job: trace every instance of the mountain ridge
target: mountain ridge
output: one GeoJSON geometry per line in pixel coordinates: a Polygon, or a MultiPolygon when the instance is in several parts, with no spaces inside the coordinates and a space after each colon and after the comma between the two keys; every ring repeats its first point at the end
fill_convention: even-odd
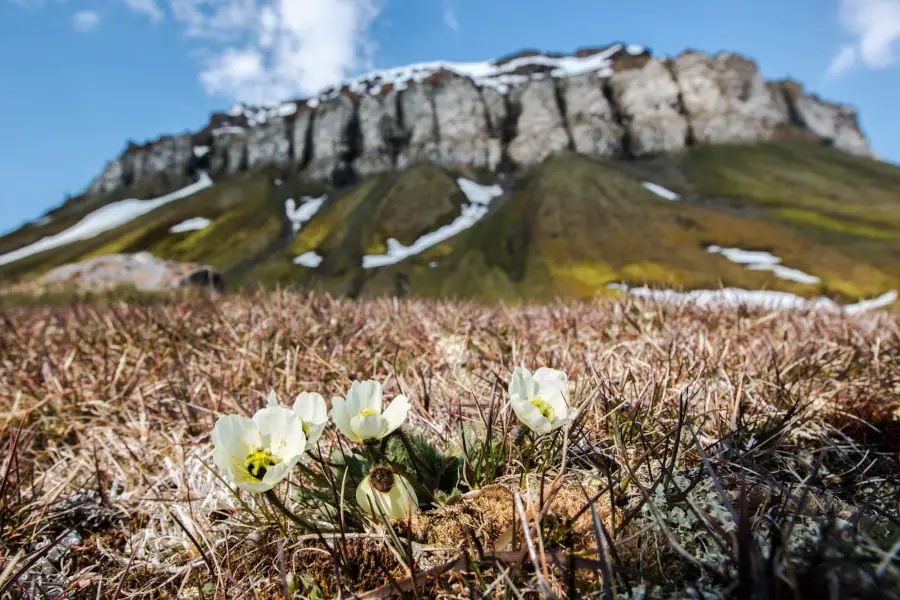
{"type": "Polygon", "coordinates": [[[766,81],[753,60],[725,51],[713,55],[689,49],[673,58],[655,56],[643,46],[619,44],[578,49],[569,54],[524,50],[490,62],[474,63],[428,62],[366,73],[311,97],[262,107],[235,105],[229,111],[212,114],[208,123],[197,131],[163,136],[141,144],[129,141],[124,151],[106,165],[78,198],[133,188],[150,196],[172,191],[203,169],[216,179],[268,162],[307,172],[311,178],[339,184],[367,175],[403,167],[419,160],[431,160],[447,166],[472,165],[498,172],[535,164],[554,151],[567,149],[589,154],[629,158],[676,151],[698,144],[808,137],[853,153],[873,156],[853,106],[828,102],[791,80],[766,81]]]}

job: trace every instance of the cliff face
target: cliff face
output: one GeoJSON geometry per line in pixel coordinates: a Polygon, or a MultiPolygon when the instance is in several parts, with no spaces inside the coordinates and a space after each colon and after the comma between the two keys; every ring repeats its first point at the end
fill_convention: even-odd
{"type": "Polygon", "coordinates": [[[767,82],[753,61],[725,52],[714,56],[690,50],[673,59],[655,57],[641,47],[616,44],[608,47],[584,49],[567,56],[529,51],[490,63],[429,63],[368,74],[312,99],[263,108],[237,106],[225,114],[215,114],[200,132],[164,137],[142,145],[130,144],[123,154],[110,162],[86,190],[88,195],[119,190],[152,180],[157,186],[177,186],[202,169],[215,179],[266,163],[303,170],[309,177],[341,185],[361,176],[402,168],[421,160],[449,166],[469,165],[499,172],[538,163],[555,151],[572,150],[584,154],[627,158],[680,150],[691,145],[771,140],[793,135],[815,137],[842,150],[870,157],[871,151],[852,108],[823,101],[791,81],[767,82]]]}

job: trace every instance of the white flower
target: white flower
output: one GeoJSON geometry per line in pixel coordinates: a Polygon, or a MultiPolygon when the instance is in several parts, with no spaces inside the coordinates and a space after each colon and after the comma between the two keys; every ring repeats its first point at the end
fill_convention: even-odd
{"type": "Polygon", "coordinates": [[[412,485],[406,478],[394,472],[389,466],[375,466],[360,484],[356,492],[356,498],[359,505],[365,512],[377,518],[382,512],[386,516],[393,519],[404,519],[417,512],[418,500],[412,485]]]}
{"type": "Polygon", "coordinates": [[[215,462],[231,481],[241,488],[251,492],[263,492],[270,489],[286,477],[305,451],[307,441],[302,422],[293,411],[284,407],[271,405],[256,412],[252,419],[237,415],[226,415],[218,419],[212,433],[215,462]]]}
{"type": "Polygon", "coordinates": [[[568,375],[561,371],[544,367],[539,368],[534,374],[522,367],[515,367],[509,386],[510,401],[517,418],[536,433],[545,434],[563,425],[568,421],[569,411],[565,396],[568,375]]]}
{"type": "Polygon", "coordinates": [[[327,423],[328,417],[326,404],[324,399],[320,394],[316,393],[303,392],[297,396],[293,405],[293,411],[302,421],[307,440],[307,446],[312,446],[318,441],[327,423]]]}
{"type": "Polygon", "coordinates": [[[383,438],[398,428],[406,418],[410,405],[408,399],[402,395],[396,396],[382,414],[382,388],[380,383],[371,380],[360,382],[353,382],[345,400],[339,397],[332,398],[332,418],[339,429],[345,436],[354,441],[376,440],[383,438]]]}

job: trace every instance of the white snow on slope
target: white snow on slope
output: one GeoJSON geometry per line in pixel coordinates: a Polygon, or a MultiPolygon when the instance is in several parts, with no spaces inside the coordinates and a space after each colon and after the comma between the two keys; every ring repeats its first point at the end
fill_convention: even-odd
{"type": "Polygon", "coordinates": [[[663,302],[675,304],[693,303],[705,307],[737,307],[743,305],[771,309],[794,309],[840,311],[850,314],[858,314],[866,311],[889,306],[898,299],[898,293],[894,289],[876,298],[842,306],[828,298],[822,297],[810,299],[784,292],[759,290],[749,290],[738,288],[726,288],[719,290],[697,290],[682,292],[666,289],[652,289],[645,286],[630,288],[623,284],[608,284],[607,288],[620,290],[637,297],[649,298],[663,302]]]}
{"type": "Polygon", "coordinates": [[[460,177],[457,181],[460,188],[469,199],[470,204],[462,206],[461,213],[454,221],[422,236],[409,246],[405,246],[392,237],[387,240],[387,253],[383,255],[367,255],[362,258],[362,268],[374,268],[398,263],[452,237],[469,228],[479,221],[488,211],[492,200],[504,193],[500,185],[485,186],[460,177]]]}
{"type": "Polygon", "coordinates": [[[673,201],[677,200],[681,197],[676,193],[671,191],[666,188],[654,183],[645,181],[641,183],[645,188],[657,195],[665,199],[673,201]]]}
{"type": "Polygon", "coordinates": [[[193,149],[193,153],[196,158],[200,158],[206,155],[210,150],[209,146],[194,146],[193,149]]]}
{"type": "Polygon", "coordinates": [[[213,182],[205,172],[201,172],[198,181],[164,196],[149,200],[126,199],[106,205],[90,213],[73,226],[57,234],[45,237],[31,244],[0,256],[0,265],[10,263],[32,255],[74,242],[88,239],[124,224],[165,204],[184,198],[211,186],[213,182]]]}
{"type": "Polygon", "coordinates": [[[806,273],[797,269],[791,268],[780,264],[782,259],[768,252],[762,251],[750,251],[737,248],[723,248],[716,245],[712,245],[707,248],[708,252],[720,254],[733,262],[746,265],[749,270],[765,270],[770,271],[779,278],[806,284],[815,284],[821,282],[820,278],[806,273]]]}
{"type": "Polygon", "coordinates": [[[293,230],[296,233],[301,229],[303,224],[311,219],[320,210],[326,199],[327,195],[316,198],[306,196],[302,197],[302,202],[298,207],[293,198],[288,198],[285,202],[285,210],[287,218],[291,221],[293,230]]]}
{"type": "Polygon", "coordinates": [[[191,231],[201,230],[209,226],[211,223],[210,219],[203,217],[194,217],[181,222],[173,226],[168,230],[172,233],[181,233],[191,231]]]}
{"type": "Polygon", "coordinates": [[[294,258],[293,262],[298,265],[310,268],[314,268],[320,265],[323,260],[323,257],[314,251],[308,251],[294,258]]]}

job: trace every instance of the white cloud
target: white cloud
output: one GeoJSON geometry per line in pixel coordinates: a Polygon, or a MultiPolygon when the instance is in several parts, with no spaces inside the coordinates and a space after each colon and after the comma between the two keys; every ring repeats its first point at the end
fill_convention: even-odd
{"type": "Polygon", "coordinates": [[[833,59],[829,68],[829,75],[840,75],[861,63],[871,69],[881,69],[894,65],[897,60],[897,46],[900,39],[900,0],[841,0],[840,11],[840,18],[843,28],[855,39],[852,44],[843,46],[833,59]]]}
{"type": "Polygon", "coordinates": [[[443,0],[444,5],[443,20],[444,24],[449,28],[455,31],[460,31],[460,26],[455,5],[454,0],[443,0]]]}
{"type": "MultiPolygon", "coordinates": [[[[381,4],[389,0],[113,0],[156,23],[169,20],[181,28],[184,34],[193,44],[200,67],[199,80],[207,92],[250,104],[270,103],[285,99],[312,95],[339,82],[360,69],[370,68],[377,46],[370,33],[371,24],[381,12],[381,4]]],[[[73,26],[85,31],[94,26],[99,17],[86,16],[93,11],[82,11],[73,20],[73,26]]],[[[449,9],[448,26],[457,26],[454,12],[449,9]]],[[[11,0],[29,4],[46,0],[11,0]]]]}
{"type": "Polygon", "coordinates": [[[120,0],[123,2],[131,9],[135,11],[146,15],[151,18],[154,22],[159,22],[163,20],[164,14],[162,7],[158,4],[156,0],[120,0]]]}
{"type": "Polygon", "coordinates": [[[373,0],[277,0],[260,4],[252,0],[222,0],[217,11],[201,12],[199,3],[207,0],[174,0],[181,5],[190,35],[231,40],[228,45],[213,55],[200,75],[200,80],[209,93],[226,95],[247,103],[259,103],[315,93],[323,88],[338,82],[356,69],[364,66],[372,51],[372,41],[368,35],[369,27],[379,11],[373,0]]]}
{"type": "Polygon", "coordinates": [[[92,31],[100,24],[101,18],[98,12],[91,10],[79,10],[72,15],[72,26],[76,31],[84,33],[92,31]]]}

